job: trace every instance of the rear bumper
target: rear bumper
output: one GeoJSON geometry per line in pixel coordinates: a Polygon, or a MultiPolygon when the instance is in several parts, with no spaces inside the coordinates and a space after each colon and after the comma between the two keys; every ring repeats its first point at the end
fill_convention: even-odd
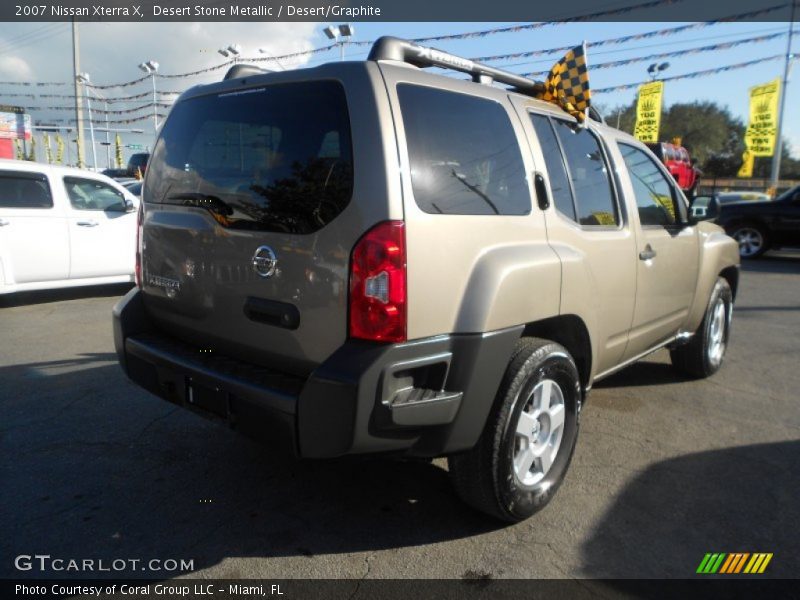
{"type": "Polygon", "coordinates": [[[321,458],[354,454],[396,452],[417,456],[436,456],[472,448],[480,435],[521,327],[482,334],[440,336],[391,345],[349,340],[305,379],[213,354],[164,336],[149,320],[139,290],[133,288],[113,309],[114,340],[120,363],[130,379],[157,396],[210,417],[221,419],[252,438],[289,450],[300,457],[321,458]]]}

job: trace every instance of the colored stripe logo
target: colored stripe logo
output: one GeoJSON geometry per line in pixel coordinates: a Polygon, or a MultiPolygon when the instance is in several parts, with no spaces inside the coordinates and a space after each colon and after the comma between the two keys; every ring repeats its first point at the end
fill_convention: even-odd
{"type": "Polygon", "coordinates": [[[697,574],[759,574],[764,573],[773,556],[773,553],[706,553],[696,571],[697,574]]]}

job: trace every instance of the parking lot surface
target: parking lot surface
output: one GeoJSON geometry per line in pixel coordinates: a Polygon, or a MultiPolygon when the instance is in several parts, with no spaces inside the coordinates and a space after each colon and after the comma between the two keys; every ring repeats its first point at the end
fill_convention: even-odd
{"type": "MultiPolygon", "coordinates": [[[[0,574],[4,577],[42,577],[41,573],[16,571],[14,556],[41,553],[68,559],[193,559],[195,574],[204,577],[464,578],[691,577],[706,552],[773,552],[767,575],[796,578],[800,561],[800,399],[800,254],[784,252],[744,264],[734,317],[731,344],[723,370],[707,381],[687,381],[674,373],[664,350],[595,386],[582,417],[581,433],[570,472],[553,502],[534,518],[514,526],[498,524],[462,505],[451,489],[442,459],[429,463],[379,459],[291,462],[223,427],[165,403],[128,382],[115,361],[110,309],[127,287],[114,287],[30,294],[0,299],[0,517],[3,529],[0,574]]],[[[113,575],[167,578],[180,573],[127,571],[113,575]]]]}

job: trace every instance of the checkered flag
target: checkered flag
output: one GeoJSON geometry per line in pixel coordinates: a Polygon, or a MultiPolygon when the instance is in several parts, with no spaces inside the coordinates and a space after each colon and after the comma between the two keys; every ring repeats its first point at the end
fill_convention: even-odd
{"type": "Polygon", "coordinates": [[[568,51],[563,58],[553,66],[544,84],[544,89],[536,95],[539,99],[556,104],[573,116],[581,123],[585,120],[587,111],[591,104],[591,93],[589,84],[586,54],[586,42],[568,51]]]}

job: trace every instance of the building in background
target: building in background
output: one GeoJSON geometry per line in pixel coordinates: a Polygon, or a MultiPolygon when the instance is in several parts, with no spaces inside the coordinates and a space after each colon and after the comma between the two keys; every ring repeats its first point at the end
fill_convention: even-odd
{"type": "Polygon", "coordinates": [[[16,144],[20,142],[23,146],[23,151],[27,153],[27,144],[31,139],[32,130],[31,117],[22,107],[7,105],[0,105],[0,158],[17,158],[16,144]]]}

